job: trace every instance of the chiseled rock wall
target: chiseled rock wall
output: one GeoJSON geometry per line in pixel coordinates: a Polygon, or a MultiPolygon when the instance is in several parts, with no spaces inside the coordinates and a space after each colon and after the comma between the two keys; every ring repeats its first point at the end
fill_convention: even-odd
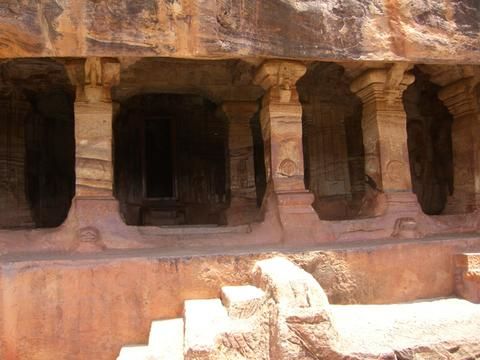
{"type": "Polygon", "coordinates": [[[477,0],[327,0],[247,0],[243,1],[221,0],[120,0],[115,2],[103,0],[8,0],[0,3],[0,57],[39,56],[76,56],[99,55],[119,56],[224,57],[255,56],[301,58],[387,60],[478,62],[480,51],[480,6],[477,0]]]}

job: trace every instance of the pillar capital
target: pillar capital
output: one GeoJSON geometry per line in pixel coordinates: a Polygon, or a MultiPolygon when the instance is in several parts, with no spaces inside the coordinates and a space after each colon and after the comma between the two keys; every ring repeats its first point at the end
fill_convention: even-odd
{"type": "Polygon", "coordinates": [[[350,87],[352,91],[359,96],[364,104],[372,102],[385,100],[389,103],[401,100],[403,92],[409,85],[413,83],[415,79],[413,74],[406,72],[408,64],[399,63],[394,65],[389,69],[371,69],[364,72],[352,82],[350,87]]]}
{"type": "Polygon", "coordinates": [[[478,101],[477,96],[475,92],[475,88],[479,81],[474,77],[469,77],[467,78],[463,78],[444,87],[439,91],[438,96],[447,107],[454,117],[459,117],[477,111],[478,101]]]}
{"type": "Polygon", "coordinates": [[[268,91],[271,90],[277,90],[279,99],[281,103],[289,103],[292,97],[292,91],[296,89],[295,84],[306,72],[306,65],[300,62],[281,60],[267,60],[258,69],[254,78],[254,84],[258,85],[268,91]]]}
{"type": "Polygon", "coordinates": [[[76,88],[76,102],[111,102],[111,88],[119,83],[120,79],[120,64],[118,60],[114,58],[100,57],[89,57],[85,59],[79,59],[67,60],[65,65],[68,76],[71,82],[76,88]]]}

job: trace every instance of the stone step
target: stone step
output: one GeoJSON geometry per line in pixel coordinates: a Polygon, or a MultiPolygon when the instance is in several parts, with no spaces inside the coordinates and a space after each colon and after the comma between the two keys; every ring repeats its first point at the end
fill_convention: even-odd
{"type": "Polygon", "coordinates": [[[226,328],[229,319],[227,312],[220,299],[209,299],[207,300],[189,300],[185,301],[184,310],[185,332],[185,338],[184,349],[185,359],[206,359],[211,354],[215,352],[216,348],[218,335],[226,328]]]}
{"type": "Polygon", "coordinates": [[[221,290],[221,298],[223,304],[227,310],[229,316],[234,319],[247,319],[254,315],[260,310],[266,299],[264,291],[254,286],[248,285],[243,286],[224,286],[221,290]]]}
{"type": "Polygon", "coordinates": [[[155,357],[155,360],[183,360],[184,342],[184,320],[180,318],[175,319],[152,321],[149,337],[148,346],[151,352],[155,357]]]}
{"type": "Polygon", "coordinates": [[[123,346],[116,360],[158,360],[151,352],[148,346],[142,345],[132,345],[128,346],[123,346]]]}

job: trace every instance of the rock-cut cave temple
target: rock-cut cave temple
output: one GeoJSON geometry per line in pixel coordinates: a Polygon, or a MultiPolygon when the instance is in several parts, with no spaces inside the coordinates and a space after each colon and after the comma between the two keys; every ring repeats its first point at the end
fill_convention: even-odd
{"type": "Polygon", "coordinates": [[[443,359],[480,359],[480,1],[474,0],[42,0],[0,0],[0,360],[40,360],[61,359],[176,360],[443,359]]]}

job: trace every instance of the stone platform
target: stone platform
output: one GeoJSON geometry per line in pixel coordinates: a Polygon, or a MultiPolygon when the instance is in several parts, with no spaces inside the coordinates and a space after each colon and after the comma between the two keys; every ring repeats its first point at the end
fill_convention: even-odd
{"type": "Polygon", "coordinates": [[[394,354],[397,359],[475,359],[480,350],[478,343],[480,334],[480,306],[462,299],[452,298],[441,298],[401,304],[377,305],[331,305],[330,309],[338,331],[346,340],[345,347],[349,348],[351,353],[360,354],[394,354]]]}

